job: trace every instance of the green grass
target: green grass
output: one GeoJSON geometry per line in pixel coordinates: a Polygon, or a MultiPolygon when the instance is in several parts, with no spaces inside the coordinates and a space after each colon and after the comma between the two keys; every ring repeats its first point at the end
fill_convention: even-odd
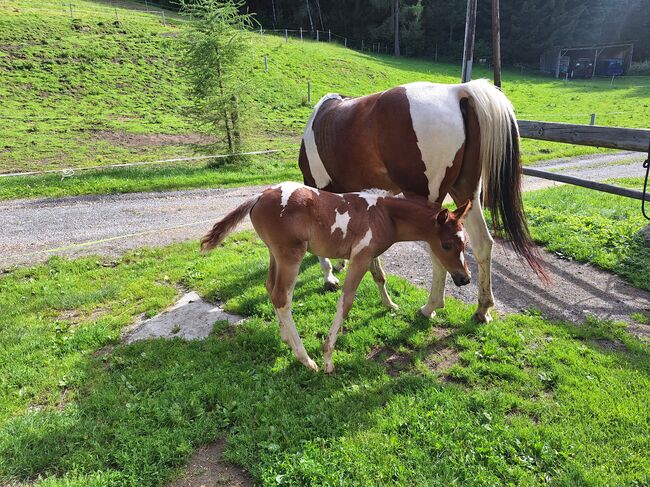
{"type": "MultiPolygon", "coordinates": [[[[650,248],[646,247],[643,238],[638,232],[649,222],[642,216],[640,201],[577,187],[561,186],[543,190],[526,193],[524,199],[530,229],[535,240],[549,250],[580,261],[592,263],[622,276],[640,288],[650,290],[650,248]]],[[[641,178],[625,178],[609,181],[617,185],[641,188],[641,178]]]]}
{"type": "MultiPolygon", "coordinates": [[[[201,129],[184,114],[189,103],[179,64],[178,36],[186,24],[172,21],[164,28],[158,18],[118,7],[119,25],[114,24],[114,11],[108,3],[81,0],[75,4],[74,22],[59,2],[47,0],[36,5],[26,0],[9,0],[0,5],[0,71],[3,75],[0,111],[0,172],[19,171],[159,159],[193,154],[197,149],[223,151],[221,140],[201,138],[201,129]]],[[[250,83],[249,95],[242,100],[247,127],[246,149],[284,148],[297,142],[311,109],[306,101],[306,80],[312,81],[312,104],[322,95],[333,90],[353,97],[419,79],[449,83],[458,81],[458,65],[356,52],[333,44],[291,41],[286,45],[282,37],[252,35],[254,51],[242,74],[250,83]],[[264,72],[263,55],[269,58],[269,73],[264,72]]],[[[523,118],[588,123],[588,114],[596,111],[598,124],[647,128],[650,121],[650,83],[634,78],[617,80],[612,88],[606,80],[564,82],[505,70],[504,89],[523,118]]],[[[524,162],[591,153],[599,149],[529,140],[523,142],[524,162]]],[[[91,183],[87,185],[106,192],[158,189],[147,180],[128,181],[138,175],[124,172],[115,184],[91,183]]],[[[278,182],[278,171],[266,171],[266,182],[278,182]]],[[[474,77],[490,77],[490,71],[477,66],[474,77]]],[[[34,186],[46,186],[52,179],[35,177],[34,186]]],[[[177,172],[173,177],[186,188],[189,180],[177,172]]],[[[288,158],[282,172],[294,168],[296,159],[288,158]]],[[[243,180],[256,168],[242,167],[243,180]]],[[[101,173],[95,172],[85,178],[104,179],[101,173]]],[[[209,183],[194,181],[196,187],[209,183]]]]}
{"type": "MultiPolygon", "coordinates": [[[[199,256],[196,243],[130,253],[113,263],[92,257],[71,261],[53,257],[46,265],[12,271],[0,277],[0,306],[4,318],[0,330],[0,482],[33,481],[38,485],[162,485],[179,472],[194,448],[227,434],[226,458],[242,466],[264,485],[500,485],[644,485],[650,481],[650,357],[647,347],[614,323],[589,321],[580,326],[551,323],[536,315],[513,315],[483,327],[469,321],[473,308],[451,300],[432,325],[416,312],[427,294],[400,279],[389,278],[389,290],[401,307],[395,315],[382,308],[374,283],[366,276],[335,353],[336,375],[313,374],[299,364],[281,341],[263,285],[267,264],[266,250],[249,232],[231,237],[225,247],[208,256],[199,256]],[[127,346],[118,344],[120,330],[138,316],[155,314],[173,301],[179,288],[194,289],[208,298],[225,300],[227,309],[250,315],[244,324],[231,331],[220,321],[209,339],[195,342],[152,340],[127,346]],[[444,354],[459,353],[459,362],[444,372],[434,368],[444,354]],[[404,357],[401,368],[387,367],[383,360],[394,351],[404,357]],[[374,361],[365,357],[379,346],[382,350],[374,361]]],[[[322,361],[320,346],[334,313],[337,293],[322,294],[319,266],[314,258],[306,259],[295,293],[295,318],[310,355],[322,361]]]]}

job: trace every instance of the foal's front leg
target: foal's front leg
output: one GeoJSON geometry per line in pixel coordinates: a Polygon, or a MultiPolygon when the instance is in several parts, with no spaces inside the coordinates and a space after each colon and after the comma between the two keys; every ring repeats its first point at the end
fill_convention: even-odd
{"type": "Polygon", "coordinates": [[[444,308],[445,284],[447,272],[428,245],[426,245],[431,259],[432,269],[432,280],[430,293],[427,304],[420,309],[420,311],[426,318],[433,318],[436,314],[436,309],[444,308]]]}
{"type": "Polygon", "coordinates": [[[324,345],[324,369],[326,373],[332,373],[334,370],[332,355],[337,338],[339,330],[351,307],[359,284],[367,271],[371,261],[371,257],[354,257],[350,259],[349,267],[343,287],[343,293],[340,298],[337,305],[337,311],[324,345]]]}

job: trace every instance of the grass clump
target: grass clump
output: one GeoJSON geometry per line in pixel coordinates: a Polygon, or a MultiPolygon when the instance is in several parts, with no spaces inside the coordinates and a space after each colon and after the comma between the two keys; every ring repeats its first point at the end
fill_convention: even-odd
{"type": "MultiPolygon", "coordinates": [[[[244,467],[263,485],[343,484],[347,485],[482,484],[587,484],[630,485],[647,483],[649,477],[650,359],[647,347],[615,324],[591,320],[581,326],[552,323],[537,315],[513,315],[482,327],[471,323],[472,307],[452,300],[432,323],[417,314],[427,293],[400,279],[389,278],[389,290],[401,307],[395,314],[383,308],[371,278],[364,279],[335,353],[336,375],[314,374],[298,363],[281,340],[263,284],[267,265],[266,248],[250,233],[236,234],[210,256],[199,256],[196,244],[133,252],[114,262],[93,258],[73,260],[53,259],[45,265],[17,270],[0,277],[0,305],[7,315],[0,332],[0,482],[33,481],[38,485],[163,485],[179,471],[195,448],[227,434],[226,458],[244,467]],[[118,344],[119,330],[142,313],[150,315],[172,303],[179,287],[196,290],[208,299],[222,299],[229,310],[248,315],[244,324],[225,333],[222,326],[205,341],[151,340],[126,346],[118,344]],[[397,373],[382,358],[393,351],[409,358],[397,373]],[[438,354],[456,354],[459,361],[448,369],[436,368],[438,354]],[[379,349],[378,359],[367,358],[379,349]]],[[[309,352],[317,361],[336,306],[337,293],[324,294],[317,259],[309,258],[303,264],[295,294],[295,318],[309,352]]]]}

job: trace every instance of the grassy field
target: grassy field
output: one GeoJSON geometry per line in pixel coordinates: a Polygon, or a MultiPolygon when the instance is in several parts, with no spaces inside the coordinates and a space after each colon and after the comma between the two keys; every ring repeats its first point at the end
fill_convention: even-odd
{"type": "MultiPolygon", "coordinates": [[[[115,23],[115,11],[105,2],[78,1],[72,18],[59,2],[47,0],[36,5],[26,0],[7,0],[0,5],[0,70],[3,74],[0,111],[0,172],[85,166],[119,162],[150,161],[207,151],[223,151],[220,139],[203,133],[185,114],[188,101],[179,63],[178,36],[187,24],[171,21],[164,27],[158,17],[118,7],[119,23],[115,23]]],[[[242,102],[247,125],[247,149],[285,148],[296,144],[311,109],[306,100],[307,78],[312,82],[312,104],[324,93],[336,91],[353,97],[415,80],[457,82],[459,69],[456,65],[356,52],[334,44],[292,41],[286,45],[281,37],[251,35],[254,51],[243,75],[250,81],[250,93],[242,102]],[[269,73],[263,68],[263,55],[269,56],[269,73]]],[[[573,81],[568,83],[506,70],[503,85],[522,118],[587,123],[591,112],[596,112],[598,124],[637,127],[650,126],[650,83],[644,78],[620,79],[610,87],[608,80],[573,81]]],[[[161,188],[154,180],[169,177],[165,170],[141,180],[137,171],[125,170],[110,174],[116,181],[109,185],[104,174],[97,172],[85,177],[83,185],[92,192],[115,192],[161,188]]],[[[525,140],[523,144],[524,162],[594,152],[592,148],[525,140]]],[[[207,180],[194,177],[195,168],[187,168],[187,176],[175,168],[173,178],[182,187],[208,186],[207,180]]],[[[295,157],[285,157],[286,168],[274,167],[264,173],[268,183],[280,180],[279,175],[295,168],[295,157]]],[[[33,177],[32,187],[51,186],[51,177],[33,177]]],[[[259,169],[253,164],[241,165],[242,180],[259,169]]],[[[477,66],[474,77],[489,77],[489,71],[477,66]]],[[[24,181],[2,182],[20,189],[24,181]]],[[[75,190],[68,182],[58,193],[75,190]]],[[[32,190],[26,192],[31,195],[50,195],[32,190]]]]}
{"type": "MultiPolygon", "coordinates": [[[[534,239],[548,250],[579,261],[592,263],[622,276],[640,288],[650,290],[650,248],[645,246],[643,237],[639,232],[648,222],[642,215],[640,201],[571,186],[562,186],[526,193],[524,199],[529,225],[534,239]]],[[[643,183],[641,178],[624,178],[609,181],[614,184],[641,189],[643,183]]]]}
{"type": "MultiPolygon", "coordinates": [[[[131,253],[114,262],[89,257],[73,261],[54,258],[46,265],[16,270],[0,277],[0,307],[4,316],[0,336],[0,483],[27,481],[49,486],[162,485],[177,473],[198,446],[228,435],[226,458],[242,466],[264,485],[403,485],[426,484],[463,485],[644,485],[650,481],[650,357],[647,347],[614,323],[590,321],[581,326],[551,323],[536,315],[513,315],[483,327],[469,321],[473,308],[452,300],[432,324],[417,314],[427,294],[400,279],[389,278],[389,289],[401,309],[393,314],[382,308],[374,283],[367,277],[362,284],[345,330],[336,347],[336,375],[313,374],[298,364],[281,340],[263,285],[267,264],[266,250],[249,232],[231,237],[226,247],[200,257],[196,243],[131,253]],[[210,339],[199,342],[153,340],[128,346],[118,344],[121,329],[136,318],[155,314],[173,301],[179,289],[194,289],[207,298],[225,300],[227,309],[250,316],[237,330],[218,322],[210,339]]],[[[322,294],[319,265],[312,257],[305,262],[296,290],[295,315],[309,354],[321,360],[320,346],[335,310],[336,293],[322,294]]]]}

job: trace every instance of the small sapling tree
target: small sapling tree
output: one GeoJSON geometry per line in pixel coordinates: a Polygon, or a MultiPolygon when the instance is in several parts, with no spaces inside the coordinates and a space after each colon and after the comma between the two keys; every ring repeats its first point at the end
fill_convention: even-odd
{"type": "Polygon", "coordinates": [[[241,117],[240,111],[242,94],[246,87],[244,61],[250,57],[250,38],[246,31],[254,26],[254,20],[251,14],[242,12],[245,3],[240,0],[180,0],[182,11],[193,20],[183,38],[184,56],[184,71],[188,81],[191,101],[190,113],[202,124],[209,127],[212,132],[219,135],[224,134],[228,147],[228,151],[232,154],[240,151],[242,142],[241,117]]]}

